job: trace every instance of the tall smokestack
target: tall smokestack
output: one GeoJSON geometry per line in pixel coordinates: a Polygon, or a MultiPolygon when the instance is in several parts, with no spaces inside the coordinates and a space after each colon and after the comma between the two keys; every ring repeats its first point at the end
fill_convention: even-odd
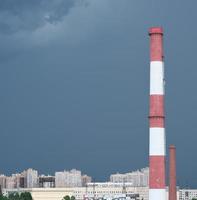
{"type": "Polygon", "coordinates": [[[170,145],[169,150],[170,154],[169,152],[169,200],[177,200],[176,182],[176,149],[174,145],[170,145]]]}
{"type": "Polygon", "coordinates": [[[160,27],[153,27],[149,29],[150,41],[150,61],[151,59],[150,66],[150,103],[149,124],[150,128],[149,137],[149,166],[150,170],[149,175],[149,200],[166,200],[166,195],[165,172],[165,136],[164,113],[164,74],[163,51],[163,29],[160,27]]]}

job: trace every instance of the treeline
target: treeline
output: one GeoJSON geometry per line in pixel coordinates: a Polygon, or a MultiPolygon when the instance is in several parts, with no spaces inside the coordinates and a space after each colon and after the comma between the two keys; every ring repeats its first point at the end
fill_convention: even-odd
{"type": "Polygon", "coordinates": [[[18,193],[12,193],[8,195],[8,197],[2,195],[0,196],[0,200],[33,200],[31,195],[32,194],[28,192],[24,192],[20,194],[18,193]]]}
{"type": "Polygon", "coordinates": [[[73,196],[69,197],[71,196],[67,195],[65,197],[64,196],[62,200],[75,200],[75,197],[73,196]]]}
{"type": "MultiPolygon", "coordinates": [[[[8,197],[1,195],[0,196],[0,200],[33,200],[32,195],[31,197],[31,193],[27,192],[22,192],[24,193],[12,193],[8,195],[8,197]]],[[[72,196],[71,197],[67,195],[68,196],[63,197],[63,199],[61,200],[75,200],[75,198],[76,197],[72,196]]]]}

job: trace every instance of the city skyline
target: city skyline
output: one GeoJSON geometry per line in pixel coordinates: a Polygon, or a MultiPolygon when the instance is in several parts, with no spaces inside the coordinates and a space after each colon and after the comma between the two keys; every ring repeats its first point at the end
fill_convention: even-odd
{"type": "Polygon", "coordinates": [[[104,182],[100,182],[93,180],[91,176],[84,174],[79,170],[75,169],[59,171],[55,171],[53,175],[47,174],[49,175],[41,174],[35,169],[29,168],[21,172],[16,172],[8,176],[4,174],[0,174],[0,185],[1,189],[5,189],[40,188],[58,188],[81,187],[85,187],[90,183],[94,184],[97,183],[105,185],[106,184],[112,184],[110,185],[117,184],[122,185],[126,184],[135,187],[147,187],[149,178],[149,168],[148,167],[139,169],[135,171],[131,171],[127,173],[118,173],[109,175],[104,182]]]}
{"type": "MultiPolygon", "coordinates": [[[[45,176],[52,176],[52,174],[55,175],[55,172],[60,172],[69,171],[76,170],[81,172],[81,173],[83,172],[79,169],[74,168],[70,169],[64,169],[62,168],[61,170],[55,171],[49,174],[50,173],[39,172],[40,171],[34,168],[29,167],[29,168],[21,170],[22,171],[14,171],[9,174],[8,174],[1,172],[0,171],[0,175],[10,176],[12,175],[16,175],[22,173],[27,170],[29,169],[38,171],[38,174],[40,176],[44,175],[45,176]]],[[[129,173],[136,172],[145,171],[149,168],[148,167],[144,167],[142,168],[136,169],[125,172],[116,171],[115,173],[108,174],[110,175],[106,178],[105,177],[105,181],[110,180],[110,176],[113,175],[117,175],[117,174],[121,175],[125,174],[125,175],[129,173]]],[[[83,175],[87,175],[85,174],[83,173],[83,175]]]]}
{"type": "Polygon", "coordinates": [[[197,46],[196,42],[197,28],[192,24],[197,16],[196,10],[197,2],[193,0],[189,1],[176,1],[116,0],[51,0],[47,2],[43,0],[13,2],[2,0],[0,4],[0,85],[1,98],[0,103],[0,134],[2,142],[0,146],[1,157],[0,170],[6,174],[10,174],[14,171],[22,171],[30,166],[48,174],[61,170],[61,166],[67,169],[77,168],[101,182],[110,174],[118,171],[123,173],[148,165],[148,141],[149,67],[149,47],[148,28],[154,26],[162,26],[165,30],[164,42],[166,73],[166,100],[165,104],[166,118],[167,147],[171,144],[175,144],[177,151],[177,185],[196,188],[197,184],[193,174],[197,166],[196,154],[197,150],[196,141],[196,108],[197,96],[195,92],[197,83],[195,54],[197,46]]]}

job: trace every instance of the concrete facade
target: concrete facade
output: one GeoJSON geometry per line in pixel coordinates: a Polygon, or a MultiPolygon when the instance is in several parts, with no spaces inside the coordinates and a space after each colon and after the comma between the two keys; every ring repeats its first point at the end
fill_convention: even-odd
{"type": "MultiPolygon", "coordinates": [[[[27,189],[29,188],[23,189],[4,189],[3,192],[5,194],[16,192],[22,192],[26,191],[31,193],[33,198],[33,200],[62,200],[63,197],[67,195],[71,196],[75,196],[76,200],[83,200],[85,196],[91,196],[95,198],[95,199],[100,198],[106,195],[115,195],[122,194],[123,192],[123,186],[121,185],[114,185],[108,184],[106,185],[95,183],[95,185],[90,185],[86,187],[65,188],[37,188],[27,189]]],[[[132,193],[139,194],[140,198],[140,200],[142,199],[144,200],[148,200],[148,187],[126,187],[126,192],[128,193],[132,193]]]]}
{"type": "Polygon", "coordinates": [[[191,199],[196,198],[197,200],[197,189],[180,189],[179,192],[179,200],[193,200],[191,199]]]}
{"type": "Polygon", "coordinates": [[[148,186],[149,178],[149,168],[143,168],[143,169],[127,173],[123,174],[118,173],[114,174],[113,173],[110,177],[110,182],[117,183],[123,183],[128,182],[126,183],[131,183],[133,187],[141,187],[148,186]]]}
{"type": "MultiPolygon", "coordinates": [[[[133,187],[127,183],[125,185],[117,183],[114,183],[106,182],[104,183],[93,183],[87,184],[87,187],[59,188],[32,188],[8,189],[4,189],[2,190],[4,194],[6,194],[16,192],[24,192],[26,191],[31,193],[33,198],[33,200],[62,200],[63,197],[67,195],[71,196],[75,196],[76,200],[82,200],[86,199],[83,197],[92,197],[92,199],[96,199],[100,198],[104,196],[116,196],[124,193],[131,194],[139,194],[140,200],[148,200],[148,187],[133,187]]],[[[177,188],[177,199],[182,200],[192,200],[192,198],[197,198],[197,190],[178,190],[177,188]]],[[[165,200],[168,200],[168,187],[166,190],[166,195],[167,199],[165,200]]]]}
{"type": "Polygon", "coordinates": [[[80,171],[73,169],[69,171],[56,172],[55,175],[55,187],[81,187],[82,185],[82,176],[81,171],[80,171]]]}

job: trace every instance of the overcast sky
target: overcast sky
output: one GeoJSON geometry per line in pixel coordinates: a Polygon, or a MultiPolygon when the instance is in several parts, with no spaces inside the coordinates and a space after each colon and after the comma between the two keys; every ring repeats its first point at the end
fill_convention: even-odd
{"type": "Polygon", "coordinates": [[[191,0],[75,0],[0,0],[0,130],[1,142],[0,149],[1,155],[0,172],[7,174],[19,172],[29,167],[37,168],[40,173],[51,174],[59,170],[77,168],[90,175],[97,181],[107,180],[111,173],[120,172],[126,172],[148,166],[148,112],[149,90],[149,38],[147,33],[150,26],[163,26],[165,33],[165,41],[166,109],[166,123],[167,145],[175,144],[177,148],[177,177],[179,185],[184,186],[197,187],[195,175],[197,167],[197,69],[197,28],[196,24],[197,14],[197,0],[191,0]]]}

